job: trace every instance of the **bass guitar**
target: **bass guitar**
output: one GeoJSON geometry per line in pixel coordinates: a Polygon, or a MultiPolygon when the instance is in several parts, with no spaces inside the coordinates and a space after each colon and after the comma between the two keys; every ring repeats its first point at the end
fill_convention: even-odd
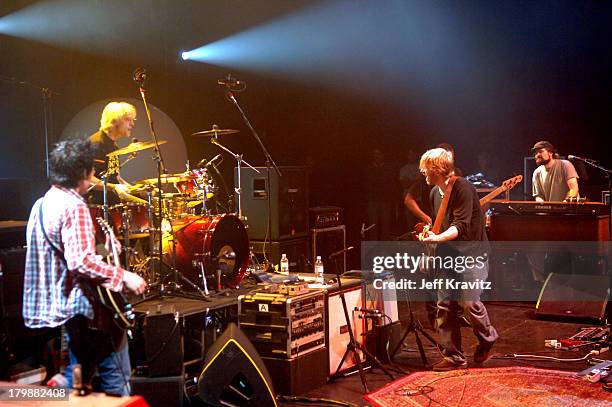
{"type": "MultiPolygon", "coordinates": [[[[523,175],[517,175],[502,182],[502,185],[498,187],[494,190],[490,192],[479,200],[481,208],[487,205],[489,202],[502,193],[503,193],[512,189],[523,180],[523,175]]],[[[418,236],[423,236],[427,234],[432,226],[421,222],[416,224],[412,233],[414,240],[420,240],[418,236]]]]}

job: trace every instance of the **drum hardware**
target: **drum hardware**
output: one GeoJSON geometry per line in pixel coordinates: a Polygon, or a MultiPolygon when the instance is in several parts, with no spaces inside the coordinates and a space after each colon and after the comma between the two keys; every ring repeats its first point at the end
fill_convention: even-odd
{"type": "Polygon", "coordinates": [[[241,167],[243,163],[258,173],[261,172],[243,159],[243,155],[235,153],[231,150],[220,143],[217,139],[219,134],[225,134],[220,132],[217,125],[213,125],[213,130],[210,135],[211,137],[210,142],[221,149],[225,151],[229,154],[236,160],[237,164],[237,187],[233,190],[237,196],[236,205],[236,212],[238,213],[238,217],[242,220],[242,201],[241,196],[242,192],[241,187],[241,167]],[[217,127],[216,132],[214,129],[217,127]]]}

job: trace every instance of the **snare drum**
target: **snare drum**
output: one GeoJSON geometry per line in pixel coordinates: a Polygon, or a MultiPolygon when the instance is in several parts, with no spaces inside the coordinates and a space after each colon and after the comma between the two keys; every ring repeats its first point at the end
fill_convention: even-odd
{"type": "MultiPolygon", "coordinates": [[[[242,221],[237,216],[224,214],[215,216],[195,216],[187,217],[173,223],[176,251],[176,267],[191,281],[202,288],[204,284],[203,278],[207,279],[208,287],[216,287],[217,270],[220,271],[221,286],[234,288],[238,286],[242,280],[247,269],[249,258],[249,242],[246,229],[242,221]],[[201,269],[205,271],[204,276],[201,269]]],[[[172,246],[172,238],[169,234],[163,238],[163,249],[165,260],[171,264],[172,246]]]]}

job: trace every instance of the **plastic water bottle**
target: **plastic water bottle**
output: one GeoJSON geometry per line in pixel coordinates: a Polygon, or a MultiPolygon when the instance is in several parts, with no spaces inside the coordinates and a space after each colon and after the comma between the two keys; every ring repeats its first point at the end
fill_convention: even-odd
{"type": "Polygon", "coordinates": [[[324,267],[321,258],[321,256],[317,256],[316,259],[314,266],[315,282],[316,283],[323,284],[324,282],[324,267]]]}
{"type": "Polygon", "coordinates": [[[281,257],[280,264],[280,273],[282,274],[289,275],[289,262],[287,257],[286,254],[283,253],[281,257]]]}

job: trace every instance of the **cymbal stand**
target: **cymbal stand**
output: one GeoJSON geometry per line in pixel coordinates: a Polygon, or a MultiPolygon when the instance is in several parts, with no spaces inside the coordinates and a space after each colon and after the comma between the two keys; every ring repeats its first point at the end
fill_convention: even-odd
{"type": "Polygon", "coordinates": [[[351,318],[349,314],[342,286],[341,276],[343,273],[339,268],[337,259],[338,255],[342,254],[353,248],[348,247],[330,257],[334,264],[335,273],[337,277],[338,290],[342,305],[349,336],[349,341],[346,346],[346,350],[334,374],[330,377],[330,381],[342,376],[341,369],[351,352],[356,361],[361,381],[365,392],[369,394],[369,389],[367,383],[359,351],[366,355],[366,359],[380,369],[394,381],[394,377],[388,369],[371,353],[359,342],[355,339],[354,332],[352,328],[351,318]]]}
{"type": "MultiPolygon", "coordinates": [[[[243,219],[242,212],[242,201],[241,178],[241,167],[242,163],[254,170],[256,172],[260,174],[260,171],[258,170],[242,158],[242,154],[238,154],[234,152],[228,148],[222,145],[217,139],[218,135],[215,133],[211,138],[211,143],[215,145],[228,153],[233,156],[237,163],[237,187],[235,188],[235,192],[237,196],[236,204],[236,211],[240,219],[243,219]]],[[[215,127],[213,125],[213,130],[215,127]]]]}

